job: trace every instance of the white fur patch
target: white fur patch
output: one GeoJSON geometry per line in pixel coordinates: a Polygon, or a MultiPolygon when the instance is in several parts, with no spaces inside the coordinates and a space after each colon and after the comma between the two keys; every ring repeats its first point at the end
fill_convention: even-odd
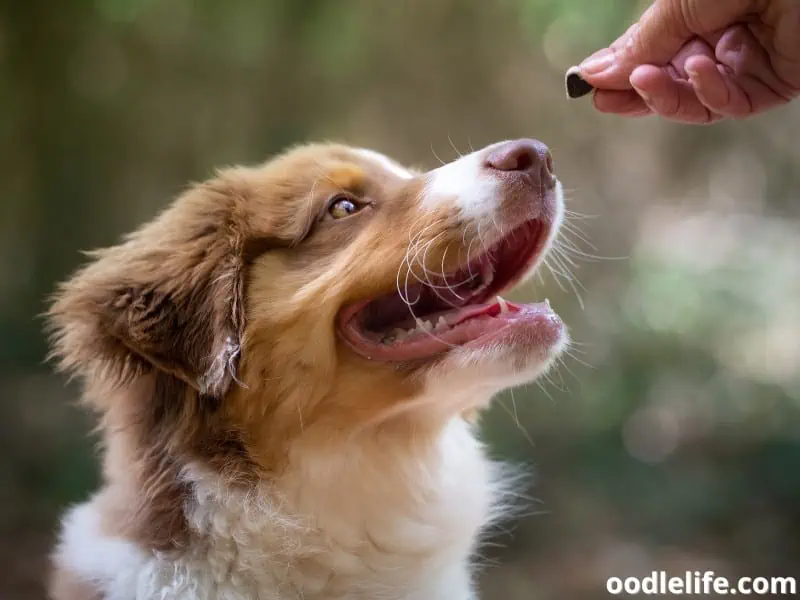
{"type": "Polygon", "coordinates": [[[490,177],[483,165],[487,150],[483,149],[461,157],[430,172],[428,181],[422,200],[422,209],[437,212],[443,209],[451,209],[455,206],[466,220],[477,222],[490,221],[498,208],[499,198],[498,189],[500,184],[497,179],[490,177]]]}
{"type": "Polygon", "coordinates": [[[90,502],[76,507],[67,513],[63,520],[61,538],[55,554],[56,564],[60,567],[66,569],[88,583],[99,588],[104,593],[104,600],[127,600],[142,597],[137,592],[141,573],[147,570],[148,556],[132,543],[124,540],[107,537],[101,533],[99,525],[100,520],[98,512],[90,502]]]}

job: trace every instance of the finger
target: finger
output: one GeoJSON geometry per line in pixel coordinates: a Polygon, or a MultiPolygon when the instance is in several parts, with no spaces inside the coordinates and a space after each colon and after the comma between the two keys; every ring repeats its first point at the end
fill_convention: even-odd
{"type": "Polygon", "coordinates": [[[646,10],[637,22],[632,25],[607,48],[595,53],[580,65],[581,76],[598,89],[619,90],[630,89],[629,75],[638,63],[653,62],[664,65],[690,37],[690,33],[685,27],[681,27],[682,18],[674,9],[678,1],[657,1],[646,10]],[[652,52],[642,52],[643,44],[655,44],[654,52],[658,60],[651,58],[638,60],[637,55],[651,57],[652,52]],[[647,32],[651,32],[643,41],[641,35],[642,27],[647,32]]]}
{"type": "Polygon", "coordinates": [[[715,61],[706,57],[692,57],[686,63],[685,68],[698,99],[710,112],[733,118],[743,118],[753,113],[753,107],[747,95],[722,65],[718,65],[715,61]]]}
{"type": "Polygon", "coordinates": [[[613,90],[596,90],[593,97],[593,104],[598,111],[605,113],[610,113],[630,117],[637,117],[649,115],[651,112],[649,108],[638,94],[632,90],[625,90],[621,91],[613,90]]]}
{"type": "Polygon", "coordinates": [[[720,38],[716,47],[716,57],[718,62],[728,67],[742,85],[753,82],[747,80],[755,80],[763,85],[752,85],[753,91],[758,96],[750,98],[756,110],[763,104],[787,101],[791,98],[791,87],[776,73],[770,56],[758,40],[746,26],[736,25],[726,30],[720,38]]]}
{"type": "Polygon", "coordinates": [[[673,78],[666,68],[646,65],[636,68],[631,76],[631,84],[653,113],[680,123],[705,124],[719,120],[720,116],[713,113],[699,101],[690,82],[673,78]]]}
{"type": "Polygon", "coordinates": [[[626,39],[631,35],[631,31],[639,25],[635,23],[628,28],[628,30],[608,47],[597,51],[581,63],[579,67],[581,77],[587,81],[595,87],[599,87],[610,90],[621,90],[630,89],[630,85],[626,76],[617,74],[610,77],[604,72],[615,65],[616,55],[620,50],[626,39]],[[595,85],[594,77],[600,77],[601,86],[595,85]]]}
{"type": "Polygon", "coordinates": [[[681,25],[682,19],[679,11],[674,10],[679,1],[668,0],[653,3],[642,15],[639,20],[631,26],[607,48],[596,53],[579,65],[582,77],[596,88],[611,90],[630,90],[630,74],[635,66],[644,62],[664,64],[679,50],[691,35],[689,31],[681,25]],[[651,51],[641,52],[648,43],[655,46],[651,51]],[[642,27],[647,34],[643,41],[641,35],[642,27]],[[648,57],[639,59],[639,55],[648,57]]]}
{"type": "Polygon", "coordinates": [[[606,49],[597,53],[581,64],[581,76],[596,88],[607,89],[629,89],[629,78],[635,68],[643,64],[666,65],[689,39],[727,26],[752,8],[756,0],[726,0],[722,2],[708,2],[704,11],[693,10],[688,0],[656,0],[645,12],[638,22],[606,49]]]}
{"type": "Polygon", "coordinates": [[[748,114],[758,114],[768,109],[786,104],[789,100],[781,94],[777,94],[773,89],[766,85],[759,79],[749,76],[741,76],[734,74],[724,65],[720,65],[727,83],[731,90],[746,97],[750,107],[748,114]]]}
{"type": "Polygon", "coordinates": [[[714,47],[701,38],[694,38],[683,46],[670,61],[669,64],[673,66],[679,78],[688,79],[689,76],[685,68],[686,63],[691,59],[698,57],[705,57],[716,63],[714,47]]]}

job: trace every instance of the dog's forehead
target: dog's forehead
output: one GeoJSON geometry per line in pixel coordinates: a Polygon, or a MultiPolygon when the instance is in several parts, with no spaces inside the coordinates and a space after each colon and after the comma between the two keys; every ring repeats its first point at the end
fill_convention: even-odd
{"type": "Polygon", "coordinates": [[[325,182],[341,189],[359,189],[376,185],[402,183],[415,178],[416,174],[391,158],[377,151],[370,149],[331,144],[332,145],[313,145],[297,148],[278,160],[283,174],[301,180],[310,178],[316,185],[325,182]]]}
{"type": "Polygon", "coordinates": [[[378,168],[390,175],[403,180],[409,180],[414,178],[415,174],[408,169],[389,157],[379,152],[369,149],[363,148],[359,148],[352,151],[361,159],[374,168],[378,168]]]}

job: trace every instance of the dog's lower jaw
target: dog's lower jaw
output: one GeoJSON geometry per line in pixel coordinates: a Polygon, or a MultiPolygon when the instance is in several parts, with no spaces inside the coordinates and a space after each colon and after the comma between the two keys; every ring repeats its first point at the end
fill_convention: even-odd
{"type": "MultiPolygon", "coordinates": [[[[475,597],[471,560],[480,531],[498,515],[499,472],[485,457],[469,423],[454,417],[436,438],[413,443],[385,436],[335,452],[316,446],[297,448],[287,472],[280,479],[249,490],[239,489],[199,465],[188,465],[184,473],[194,493],[184,509],[191,534],[188,548],[160,554],[102,531],[102,503],[96,499],[68,513],[56,559],[57,568],[96,587],[105,600],[147,599],[242,600],[246,598],[307,599],[362,599],[425,600],[436,599],[471,600],[475,597]]],[[[57,600],[74,600],[56,593],[57,600]]]]}

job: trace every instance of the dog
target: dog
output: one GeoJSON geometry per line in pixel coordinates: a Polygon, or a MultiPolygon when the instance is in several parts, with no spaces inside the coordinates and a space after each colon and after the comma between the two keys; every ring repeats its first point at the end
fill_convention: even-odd
{"type": "Polygon", "coordinates": [[[64,515],[48,592],[53,600],[224,599],[472,600],[477,598],[473,559],[482,532],[504,514],[507,486],[501,468],[486,458],[475,431],[475,417],[500,390],[535,380],[568,346],[567,328],[548,302],[517,304],[500,296],[535,272],[557,236],[564,212],[562,189],[546,145],[525,139],[496,143],[430,171],[407,169],[379,152],[330,143],[297,146],[257,167],[231,167],[188,189],[161,214],[115,246],[90,253],[91,261],[58,289],[47,317],[58,367],[84,381],[83,402],[98,413],[103,455],[103,487],[64,515]]]}

